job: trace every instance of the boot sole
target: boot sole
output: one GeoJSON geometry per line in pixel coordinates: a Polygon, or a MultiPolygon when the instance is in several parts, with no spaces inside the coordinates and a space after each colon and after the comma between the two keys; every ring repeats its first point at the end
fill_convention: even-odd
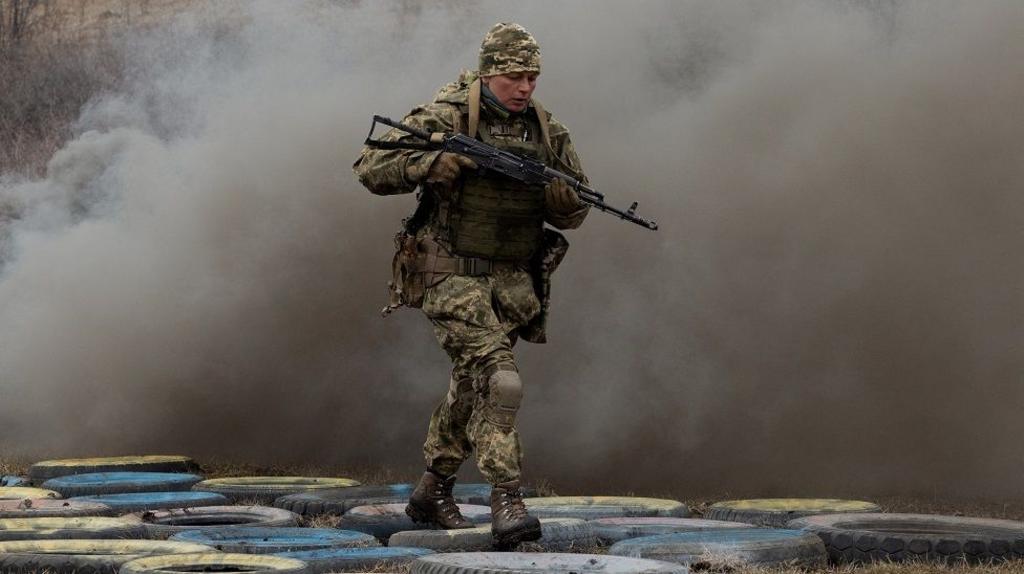
{"type": "Polygon", "coordinates": [[[497,535],[493,535],[494,545],[501,550],[508,550],[513,548],[520,543],[538,540],[542,537],[542,532],[539,525],[535,528],[524,529],[509,533],[502,536],[497,535]]]}

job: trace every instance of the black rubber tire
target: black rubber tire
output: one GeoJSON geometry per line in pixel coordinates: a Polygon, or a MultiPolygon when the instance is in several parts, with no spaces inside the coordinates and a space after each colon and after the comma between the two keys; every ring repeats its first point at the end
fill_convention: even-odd
{"type": "Polygon", "coordinates": [[[161,455],[151,456],[128,456],[73,459],[58,459],[41,461],[31,466],[28,475],[31,482],[37,484],[52,478],[76,474],[129,471],[148,472],[170,472],[195,473],[199,471],[198,465],[190,458],[182,456],[161,455]]]}
{"type": "Polygon", "coordinates": [[[249,574],[309,574],[309,567],[303,561],[272,555],[259,555],[210,552],[205,553],[153,556],[133,560],[123,564],[120,570],[120,574],[180,574],[184,572],[209,572],[213,571],[242,572],[249,574]]]}
{"type": "Polygon", "coordinates": [[[45,481],[41,487],[59,492],[64,498],[109,494],[188,491],[195,484],[201,481],[202,477],[193,474],[181,473],[125,472],[112,472],[110,473],[86,473],[59,477],[45,481]]]}
{"type": "Polygon", "coordinates": [[[588,522],[593,528],[599,543],[603,545],[610,545],[622,540],[647,536],[687,532],[695,532],[719,529],[750,528],[749,524],[699,519],[667,517],[622,517],[597,519],[588,522]]]}
{"type": "Polygon", "coordinates": [[[213,548],[198,544],[145,540],[37,540],[0,542],[0,571],[6,574],[46,572],[57,574],[116,574],[123,563],[145,556],[205,552],[213,552],[213,548]]]}
{"type": "Polygon", "coordinates": [[[387,547],[361,548],[318,550],[298,552],[282,553],[275,555],[301,560],[307,564],[312,574],[322,574],[332,572],[349,572],[356,569],[372,570],[376,571],[385,568],[399,569],[403,566],[421,557],[433,554],[430,550],[419,548],[387,547]]]}
{"type": "Polygon", "coordinates": [[[0,519],[7,518],[75,517],[88,516],[112,516],[117,513],[109,506],[99,503],[46,498],[44,499],[5,500],[0,500],[0,519]]]}
{"type": "Polygon", "coordinates": [[[792,530],[757,528],[752,527],[744,529],[728,529],[649,536],[625,540],[613,544],[609,549],[609,554],[620,556],[640,557],[677,563],[701,570],[727,570],[751,566],[768,567],[796,567],[812,569],[827,566],[827,555],[821,540],[807,532],[792,530]]]}
{"type": "Polygon", "coordinates": [[[824,543],[831,561],[835,563],[863,563],[875,561],[928,561],[946,563],[964,560],[971,564],[1024,559],[1024,522],[993,519],[914,514],[840,514],[807,517],[791,521],[788,526],[817,534],[824,543]]]}
{"type": "Polygon", "coordinates": [[[507,552],[482,552],[478,553],[462,553],[438,554],[417,559],[412,566],[411,574],[505,574],[564,573],[600,572],[604,574],[688,574],[688,569],[681,565],[652,560],[592,554],[537,553],[507,552]]]}
{"type": "MultiPolygon", "coordinates": [[[[437,528],[433,524],[415,523],[405,512],[407,503],[391,503],[393,504],[370,505],[353,508],[342,517],[339,523],[339,528],[368,533],[383,541],[387,540],[392,534],[403,531],[437,528]]],[[[458,504],[459,509],[465,519],[475,524],[490,522],[490,508],[479,505],[470,505],[458,504]]]]}
{"type": "Polygon", "coordinates": [[[672,500],[635,497],[583,496],[571,496],[569,497],[555,497],[533,498],[524,501],[530,514],[539,518],[575,518],[587,520],[612,517],[657,516],[680,517],[687,517],[691,514],[685,504],[672,500]]]}
{"type": "Polygon", "coordinates": [[[137,538],[145,538],[145,530],[142,524],[137,518],[125,517],[118,518],[106,517],[56,517],[54,518],[28,518],[0,519],[0,540],[92,539],[137,538]]]}
{"type": "Polygon", "coordinates": [[[214,493],[187,491],[178,491],[174,492],[147,492],[112,494],[75,497],[68,500],[100,503],[108,505],[121,514],[137,512],[184,508],[191,508],[228,505],[228,501],[224,496],[214,493]]]}
{"type": "MultiPolygon", "coordinates": [[[[418,530],[397,532],[389,538],[389,544],[395,546],[425,548],[441,553],[490,551],[495,549],[490,525],[465,529],[443,530],[418,530]]],[[[583,520],[575,519],[540,519],[542,536],[539,540],[528,543],[531,548],[537,548],[547,552],[567,552],[591,549],[597,546],[598,542],[592,526],[583,520]]]]}
{"type": "MultiPolygon", "coordinates": [[[[274,506],[292,511],[304,516],[312,516],[324,514],[342,515],[353,508],[370,505],[402,503],[407,502],[414,488],[413,484],[394,484],[381,486],[361,486],[282,496],[274,501],[274,506]]],[[[453,490],[453,496],[458,504],[490,505],[490,485],[478,483],[456,484],[453,490]]]]}
{"type": "Polygon", "coordinates": [[[169,540],[207,545],[218,551],[238,553],[263,554],[272,554],[331,548],[347,548],[376,547],[380,546],[376,538],[371,535],[359,532],[326,528],[282,527],[236,527],[186,531],[171,536],[169,540]]]}
{"type": "Polygon", "coordinates": [[[704,517],[708,519],[743,523],[774,528],[785,528],[788,522],[794,519],[806,516],[843,513],[881,513],[881,508],[874,503],[863,501],[835,499],[748,499],[717,502],[710,506],[704,517]]]}
{"type": "Polygon", "coordinates": [[[271,505],[278,498],[293,494],[358,487],[360,483],[352,479],[342,478],[287,476],[277,476],[263,477],[251,476],[211,479],[205,480],[194,485],[191,489],[198,491],[214,492],[225,496],[234,503],[242,502],[271,505]]]}
{"type": "Polygon", "coordinates": [[[134,514],[142,521],[148,538],[165,539],[175,534],[189,530],[227,528],[245,526],[274,527],[286,527],[297,526],[299,516],[292,512],[276,508],[260,506],[213,506],[187,509],[152,511],[134,514]]]}

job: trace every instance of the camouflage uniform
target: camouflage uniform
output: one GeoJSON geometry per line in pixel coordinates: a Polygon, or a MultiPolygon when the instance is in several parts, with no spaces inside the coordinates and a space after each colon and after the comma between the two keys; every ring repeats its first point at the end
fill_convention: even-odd
{"type": "MultiPolygon", "coordinates": [[[[559,262],[567,246],[560,234],[544,229],[544,249],[538,249],[526,259],[499,261],[490,272],[482,274],[412,270],[422,284],[422,298],[412,297],[403,303],[420,307],[432,323],[436,337],[454,363],[448,393],[434,411],[423,450],[428,467],[444,475],[452,475],[475,448],[481,473],[492,485],[520,478],[521,450],[514,420],[522,394],[512,348],[519,336],[534,342],[543,342],[548,283],[537,271],[551,271],[559,262]]],[[[441,194],[422,181],[440,152],[364,148],[353,169],[367,189],[378,195],[410,193],[420,187],[420,202],[427,212],[415,234],[415,245],[432,244],[444,258],[465,255],[454,249],[449,218],[459,216],[460,202],[439,199],[441,194]]],[[[465,133],[470,122],[471,87],[478,77],[520,71],[539,71],[540,59],[536,44],[520,26],[499,24],[486,37],[481,51],[480,72],[464,72],[457,81],[443,87],[431,103],[414,108],[402,122],[434,132],[458,131],[465,133]]],[[[522,113],[514,114],[486,100],[479,105],[480,128],[479,139],[511,151],[532,150],[549,165],[586,181],[566,128],[541,109],[548,128],[542,130],[535,101],[522,113]],[[543,145],[540,134],[549,133],[549,145],[543,145]]],[[[588,212],[586,206],[571,214],[553,213],[544,206],[537,218],[560,230],[579,227],[588,212]]],[[[491,185],[499,177],[501,186],[518,186],[519,193],[527,193],[527,186],[501,176],[465,174],[460,193],[466,193],[471,185],[491,185]]],[[[390,142],[412,137],[393,129],[381,138],[390,142]]]]}

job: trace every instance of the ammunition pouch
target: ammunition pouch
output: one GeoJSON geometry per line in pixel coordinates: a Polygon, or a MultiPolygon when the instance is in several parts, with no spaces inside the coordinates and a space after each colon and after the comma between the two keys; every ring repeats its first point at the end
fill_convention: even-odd
{"type": "Polygon", "coordinates": [[[385,316],[395,309],[404,306],[415,308],[421,308],[427,288],[434,286],[450,274],[466,276],[477,276],[490,274],[501,271],[525,270],[531,268],[531,262],[497,260],[474,257],[462,257],[453,255],[443,246],[428,235],[418,236],[412,235],[402,230],[395,237],[396,250],[392,263],[392,279],[389,283],[389,302],[382,312],[385,316]]]}

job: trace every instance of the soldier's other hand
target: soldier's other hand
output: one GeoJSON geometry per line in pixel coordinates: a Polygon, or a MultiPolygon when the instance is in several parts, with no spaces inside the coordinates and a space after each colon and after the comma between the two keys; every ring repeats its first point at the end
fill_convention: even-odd
{"type": "Polygon", "coordinates": [[[434,161],[431,165],[424,180],[428,183],[437,184],[441,184],[446,187],[450,188],[460,175],[463,169],[475,170],[478,166],[473,160],[458,154],[447,152],[442,152],[434,161]]]}
{"type": "Polygon", "coordinates": [[[550,211],[560,215],[566,215],[574,213],[583,207],[583,203],[579,198],[577,192],[568,186],[564,180],[556,178],[549,182],[545,188],[546,204],[550,211]]]}

